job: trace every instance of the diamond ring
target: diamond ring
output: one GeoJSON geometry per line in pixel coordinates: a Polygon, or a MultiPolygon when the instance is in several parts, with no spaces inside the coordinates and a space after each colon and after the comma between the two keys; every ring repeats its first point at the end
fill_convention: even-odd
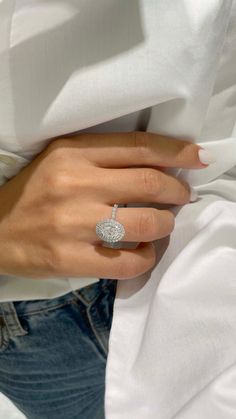
{"type": "Polygon", "coordinates": [[[114,204],[113,208],[112,209],[112,215],[110,219],[104,219],[100,221],[96,224],[96,233],[98,237],[104,241],[105,248],[106,247],[119,248],[119,246],[118,242],[124,237],[125,233],[125,229],[123,225],[117,221],[115,219],[116,213],[117,207],[118,209],[118,204],[114,204]]]}

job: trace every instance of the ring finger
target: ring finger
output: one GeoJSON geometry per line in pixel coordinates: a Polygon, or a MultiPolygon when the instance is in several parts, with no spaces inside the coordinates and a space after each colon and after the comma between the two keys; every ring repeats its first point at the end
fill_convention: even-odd
{"type": "MultiPolygon", "coordinates": [[[[119,207],[117,210],[115,219],[123,225],[125,229],[125,235],[122,239],[122,241],[133,242],[149,242],[170,235],[174,228],[175,220],[174,214],[167,210],[159,210],[151,207],[125,208],[119,207]]],[[[95,244],[102,241],[96,234],[96,226],[97,222],[110,218],[112,213],[112,206],[107,206],[101,205],[94,207],[94,204],[92,214],[88,209],[83,212],[81,207],[80,219],[83,223],[76,228],[75,224],[67,231],[70,236],[72,236],[78,240],[93,243],[95,244]]],[[[77,213],[79,208],[74,208],[77,213]]]]}

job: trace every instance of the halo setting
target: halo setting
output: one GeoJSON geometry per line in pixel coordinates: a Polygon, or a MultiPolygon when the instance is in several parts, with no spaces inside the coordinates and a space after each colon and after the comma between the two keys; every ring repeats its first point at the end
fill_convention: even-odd
{"type": "Polygon", "coordinates": [[[125,230],[123,225],[117,221],[113,219],[106,219],[102,220],[96,224],[96,234],[104,241],[110,243],[114,243],[119,241],[123,238],[125,234],[125,230]]]}

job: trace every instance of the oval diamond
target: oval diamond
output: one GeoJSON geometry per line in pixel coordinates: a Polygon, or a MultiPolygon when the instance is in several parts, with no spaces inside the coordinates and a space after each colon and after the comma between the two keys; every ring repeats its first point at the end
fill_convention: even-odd
{"type": "Polygon", "coordinates": [[[112,243],[113,242],[117,242],[121,240],[124,236],[125,234],[125,230],[123,225],[117,221],[113,219],[106,219],[101,221],[96,224],[96,234],[104,241],[112,243]]]}

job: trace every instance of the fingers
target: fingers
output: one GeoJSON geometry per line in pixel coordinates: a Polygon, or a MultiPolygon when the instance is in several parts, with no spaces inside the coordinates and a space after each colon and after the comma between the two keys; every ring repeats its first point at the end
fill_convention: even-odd
{"type": "Polygon", "coordinates": [[[188,141],[172,138],[152,133],[137,131],[124,133],[105,133],[99,134],[87,133],[83,133],[77,136],[69,137],[65,140],[59,140],[64,142],[67,147],[75,146],[86,158],[96,165],[103,167],[129,167],[142,165],[147,166],[156,166],[200,169],[207,167],[200,162],[198,152],[201,147],[188,141]]]}
{"type": "Polygon", "coordinates": [[[146,272],[154,266],[156,259],[155,249],[152,243],[142,243],[135,249],[112,249],[89,244],[78,245],[75,241],[70,247],[63,247],[63,255],[62,262],[59,267],[61,277],[62,276],[79,277],[95,277],[113,279],[127,279],[134,278],[146,272]],[[79,266],[79,276],[78,273],[78,254],[79,256],[79,260],[83,260],[82,266],[79,266]]]}
{"type": "MultiPolygon", "coordinates": [[[[172,212],[167,210],[159,210],[155,208],[146,207],[148,208],[117,208],[116,221],[120,222],[125,227],[125,235],[122,241],[127,242],[150,242],[170,235],[174,228],[175,222],[175,218],[172,212]]],[[[95,226],[98,221],[97,216],[94,220],[92,229],[90,232],[90,239],[95,240],[99,240],[95,233],[95,226]]],[[[104,214],[108,216],[102,218],[110,218],[112,208],[108,208],[104,214]]]]}
{"type": "MultiPolygon", "coordinates": [[[[155,208],[148,207],[136,208],[124,208],[118,207],[116,214],[116,220],[125,226],[125,235],[122,241],[131,242],[150,242],[164,237],[170,234],[174,230],[175,218],[171,211],[165,210],[159,210],[155,208]]],[[[102,242],[96,234],[96,225],[100,220],[111,218],[112,211],[112,207],[103,205],[104,206],[94,206],[90,208],[80,208],[80,215],[78,218],[78,208],[75,204],[73,210],[70,210],[70,222],[68,219],[68,212],[65,218],[60,217],[60,221],[61,227],[56,230],[61,232],[60,233],[76,240],[97,244],[102,242]]]]}
{"type": "Polygon", "coordinates": [[[181,205],[190,202],[191,193],[189,184],[157,169],[151,168],[127,168],[125,169],[100,169],[97,179],[99,179],[96,190],[102,201],[110,205],[115,203],[148,202],[181,205]]]}

